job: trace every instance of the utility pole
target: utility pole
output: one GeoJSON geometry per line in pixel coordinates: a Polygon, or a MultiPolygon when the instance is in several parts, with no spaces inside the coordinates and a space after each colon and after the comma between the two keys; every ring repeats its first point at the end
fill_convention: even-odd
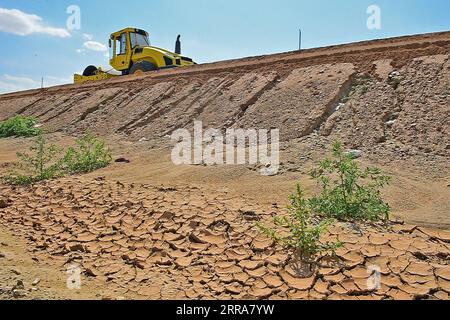
{"type": "Polygon", "coordinates": [[[44,77],[42,77],[41,80],[41,89],[45,88],[44,87],[44,77]]]}
{"type": "Polygon", "coordinates": [[[302,50],[302,29],[299,29],[299,51],[302,50]]]}

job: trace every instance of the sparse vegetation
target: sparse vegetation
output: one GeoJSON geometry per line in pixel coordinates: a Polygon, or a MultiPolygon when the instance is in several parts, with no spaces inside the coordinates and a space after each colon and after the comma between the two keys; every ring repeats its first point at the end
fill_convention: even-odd
{"type": "Polygon", "coordinates": [[[63,149],[53,145],[48,145],[41,131],[37,137],[33,146],[31,146],[28,153],[16,153],[20,161],[17,166],[17,169],[2,178],[7,183],[13,185],[27,185],[46,180],[59,178],[67,174],[73,174],[88,173],[107,166],[112,162],[112,158],[110,150],[106,148],[104,142],[96,138],[94,134],[90,132],[86,133],[83,137],[77,140],[77,146],[69,148],[64,156],[63,149]]]}
{"type": "Polygon", "coordinates": [[[387,185],[390,181],[390,177],[384,175],[380,169],[371,167],[362,170],[350,154],[346,154],[340,142],[335,142],[333,146],[333,153],[331,159],[326,159],[320,163],[318,168],[312,171],[311,176],[318,182],[322,189],[321,194],[313,198],[309,202],[313,211],[328,218],[335,218],[341,220],[377,221],[389,219],[390,208],[388,204],[384,202],[381,196],[381,189],[387,185]]]}
{"type": "Polygon", "coordinates": [[[260,224],[257,225],[264,233],[285,247],[294,251],[294,255],[300,260],[309,264],[313,263],[317,255],[326,252],[333,252],[342,245],[339,243],[322,243],[320,240],[322,234],[326,232],[329,226],[333,223],[333,219],[326,219],[322,220],[314,218],[309,204],[300,185],[298,185],[296,193],[290,196],[290,206],[288,207],[289,215],[275,218],[274,222],[277,229],[272,229],[260,224]]]}
{"type": "Polygon", "coordinates": [[[399,78],[392,78],[389,83],[391,84],[395,91],[396,90],[397,90],[401,83],[401,79],[399,78]]]}
{"type": "Polygon", "coordinates": [[[73,174],[88,173],[108,166],[112,161],[111,151],[106,147],[104,142],[100,140],[91,132],[87,132],[84,136],[77,140],[77,148],[69,148],[64,158],[64,163],[69,174],[73,174]]]}
{"type": "Polygon", "coordinates": [[[389,75],[388,82],[394,89],[395,90],[397,90],[400,85],[402,81],[402,76],[401,78],[398,72],[394,72],[389,75]]]}
{"type": "Polygon", "coordinates": [[[358,93],[361,95],[365,95],[369,90],[371,81],[372,81],[371,77],[367,75],[360,75],[355,78],[350,87],[340,99],[340,103],[344,103],[344,104],[350,101],[350,100],[354,95],[358,93]]]}
{"type": "Polygon", "coordinates": [[[18,165],[18,171],[15,171],[4,177],[3,177],[6,182],[13,185],[27,185],[42,181],[61,177],[64,173],[62,168],[63,162],[61,157],[62,149],[54,145],[48,146],[42,132],[37,137],[33,146],[31,146],[28,153],[16,153],[20,161],[18,165]]]}
{"type": "Polygon", "coordinates": [[[0,123],[0,138],[15,137],[30,137],[39,135],[42,131],[41,129],[36,127],[37,123],[37,119],[34,117],[26,117],[18,115],[14,117],[0,123]]]}
{"type": "Polygon", "coordinates": [[[361,95],[365,95],[369,90],[369,86],[366,84],[362,84],[364,85],[361,85],[360,91],[361,95]]]}
{"type": "Polygon", "coordinates": [[[257,225],[260,230],[278,243],[293,251],[296,258],[307,265],[312,265],[319,254],[327,252],[334,252],[342,243],[321,242],[321,237],[333,223],[336,219],[347,221],[375,221],[389,219],[389,205],[382,200],[381,190],[391,179],[385,175],[377,168],[368,168],[361,170],[352,155],[345,153],[341,143],[337,141],[333,145],[333,155],[331,159],[326,159],[319,164],[318,168],[312,171],[311,176],[322,186],[322,191],[318,196],[308,199],[304,195],[301,185],[298,185],[296,193],[290,197],[291,204],[288,208],[289,216],[275,217],[274,222],[275,227],[271,228],[261,224],[257,225]]]}

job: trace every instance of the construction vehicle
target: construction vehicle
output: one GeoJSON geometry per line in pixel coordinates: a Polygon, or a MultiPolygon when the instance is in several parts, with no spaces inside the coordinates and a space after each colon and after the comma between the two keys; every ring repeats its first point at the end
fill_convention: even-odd
{"type": "Polygon", "coordinates": [[[104,80],[122,75],[132,75],[130,74],[140,75],[144,73],[163,69],[192,66],[196,64],[192,59],[181,55],[181,47],[180,36],[177,37],[175,52],[171,52],[167,50],[153,46],[151,46],[148,33],[144,30],[133,28],[127,28],[111,34],[109,41],[110,55],[110,64],[113,69],[105,71],[95,66],[88,66],[84,71],[82,75],[78,74],[74,74],[74,83],[81,83],[104,80]],[[113,70],[119,71],[119,74],[110,73],[113,70]]]}

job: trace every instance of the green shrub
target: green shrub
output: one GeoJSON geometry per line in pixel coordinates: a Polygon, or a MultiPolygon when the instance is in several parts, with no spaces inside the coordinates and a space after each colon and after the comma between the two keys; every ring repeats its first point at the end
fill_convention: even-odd
{"type": "Polygon", "coordinates": [[[319,254],[327,252],[333,252],[343,244],[339,243],[325,243],[321,242],[321,236],[336,219],[353,221],[357,220],[364,221],[375,221],[389,218],[390,206],[382,201],[381,190],[390,181],[390,177],[384,175],[379,168],[368,168],[361,170],[352,155],[345,153],[340,142],[334,142],[333,147],[333,157],[320,162],[318,168],[312,171],[311,175],[322,187],[322,194],[307,200],[302,189],[298,184],[296,193],[290,197],[290,204],[287,216],[276,217],[274,221],[275,227],[271,228],[261,224],[257,224],[258,228],[265,234],[283,246],[294,251],[294,256],[308,265],[312,265],[319,254]]]}
{"type": "Polygon", "coordinates": [[[69,174],[89,173],[98,169],[108,166],[112,161],[111,151],[105,147],[105,143],[97,138],[92,132],[87,132],[84,136],[77,140],[77,146],[74,148],[69,148],[64,158],[65,167],[69,174]]]}
{"type": "Polygon", "coordinates": [[[310,206],[316,213],[341,220],[359,221],[368,221],[389,220],[390,206],[384,202],[381,196],[381,189],[390,182],[390,177],[384,175],[380,169],[369,167],[363,170],[360,169],[357,163],[351,155],[345,153],[340,142],[335,142],[333,146],[333,153],[331,159],[326,159],[319,164],[319,168],[312,171],[311,175],[319,184],[322,188],[321,194],[315,197],[310,200],[310,206]]]}
{"type": "Polygon", "coordinates": [[[322,234],[326,232],[329,226],[333,223],[333,219],[326,219],[321,221],[314,218],[307,199],[305,199],[303,191],[300,185],[298,185],[296,193],[290,196],[291,203],[288,207],[289,216],[276,217],[274,221],[276,228],[272,229],[260,224],[258,226],[262,232],[286,248],[293,250],[296,257],[300,260],[307,263],[313,263],[317,255],[326,252],[333,252],[342,245],[339,243],[322,243],[320,240],[322,234]]]}
{"type": "Polygon", "coordinates": [[[0,123],[0,138],[13,137],[30,137],[38,135],[43,132],[41,129],[36,127],[37,121],[36,117],[26,117],[18,115],[13,118],[7,120],[0,123]]]}
{"type": "Polygon", "coordinates": [[[29,148],[30,153],[16,153],[20,161],[18,165],[18,170],[2,178],[8,183],[14,185],[27,185],[42,181],[61,177],[64,174],[62,168],[62,159],[60,156],[62,149],[52,145],[48,146],[42,132],[37,137],[33,146],[29,148]]]}
{"type": "Polygon", "coordinates": [[[34,144],[30,149],[30,153],[17,153],[19,160],[17,169],[6,176],[2,177],[6,183],[14,185],[27,185],[42,181],[61,177],[68,173],[70,174],[87,173],[105,167],[111,163],[112,159],[110,150],[105,147],[105,143],[97,139],[92,133],[88,132],[81,138],[77,140],[77,146],[74,148],[69,148],[63,157],[63,149],[53,145],[48,146],[42,132],[40,132],[36,139],[34,144]]]}
{"type": "Polygon", "coordinates": [[[402,78],[398,76],[392,75],[390,77],[389,75],[388,83],[396,90],[398,89],[402,81],[402,78]]]}

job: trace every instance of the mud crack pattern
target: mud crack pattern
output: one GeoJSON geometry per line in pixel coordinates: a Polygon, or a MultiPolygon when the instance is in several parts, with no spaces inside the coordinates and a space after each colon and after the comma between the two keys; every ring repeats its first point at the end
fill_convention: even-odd
{"type": "Polygon", "coordinates": [[[146,299],[391,299],[448,299],[450,291],[450,269],[448,265],[450,232],[401,224],[393,224],[388,227],[374,225],[358,227],[338,222],[322,240],[340,240],[345,246],[337,251],[337,257],[324,256],[319,261],[320,266],[310,278],[298,278],[288,259],[287,253],[261,234],[254,225],[257,220],[270,221],[274,214],[284,213],[278,209],[256,205],[254,201],[238,197],[232,197],[225,192],[214,192],[191,186],[174,188],[114,183],[100,179],[88,180],[78,178],[50,182],[26,188],[16,188],[0,185],[0,192],[7,197],[8,205],[0,208],[0,223],[28,240],[32,256],[54,263],[63,269],[70,263],[79,263],[84,275],[111,287],[111,297],[130,296],[146,299]],[[367,286],[370,266],[377,266],[381,274],[381,287],[372,290],[367,286]]]}

